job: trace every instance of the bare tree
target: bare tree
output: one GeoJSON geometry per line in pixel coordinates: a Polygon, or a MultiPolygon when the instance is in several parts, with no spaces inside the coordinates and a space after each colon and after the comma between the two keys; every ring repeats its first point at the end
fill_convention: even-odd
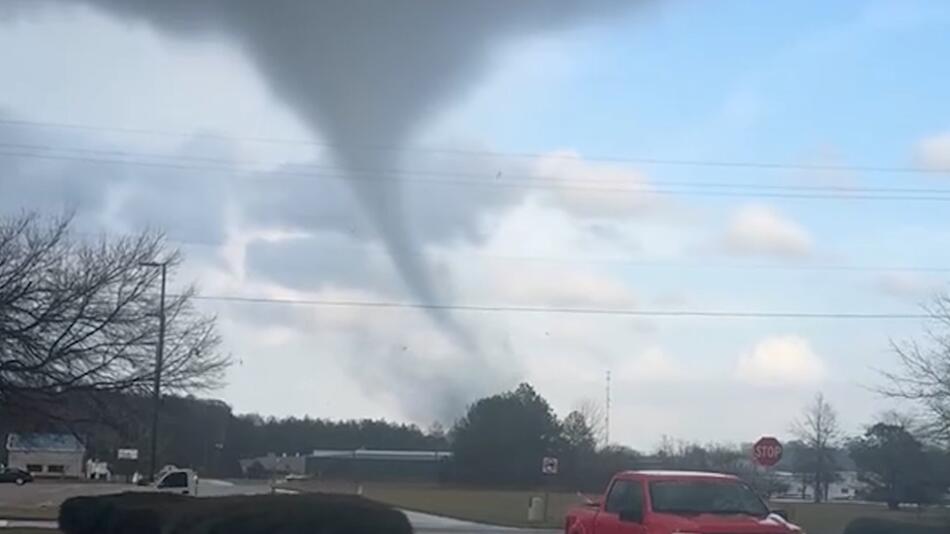
{"type": "Polygon", "coordinates": [[[836,467],[833,453],[835,446],[841,437],[841,433],[834,408],[825,400],[823,394],[817,393],[813,402],[805,407],[799,420],[795,421],[792,426],[792,433],[804,443],[809,457],[804,460],[805,466],[812,476],[810,481],[814,489],[814,502],[820,502],[827,490],[828,485],[836,474],[836,467]]]}
{"type": "Polygon", "coordinates": [[[892,346],[898,358],[899,370],[892,372],[882,372],[886,384],[878,390],[889,397],[913,401],[922,407],[925,413],[923,424],[919,429],[924,436],[950,442],[950,295],[945,294],[937,297],[925,308],[931,319],[925,330],[925,341],[892,342],[892,346]]]}
{"type": "Polygon", "coordinates": [[[602,404],[590,398],[586,398],[576,403],[573,411],[578,412],[585,420],[596,443],[606,447],[610,445],[606,441],[606,414],[602,404]]]}
{"type": "MultiPolygon", "coordinates": [[[[165,252],[163,236],[149,231],[136,236],[85,242],[70,238],[70,218],[47,221],[32,213],[0,220],[0,405],[50,416],[62,415],[65,403],[84,393],[144,393],[150,390],[155,371],[155,353],[158,334],[157,270],[143,267],[144,262],[166,261],[172,273],[181,260],[177,252],[165,252]]],[[[187,288],[166,302],[166,344],[162,382],[171,393],[201,390],[219,385],[230,359],[218,351],[219,340],[214,317],[197,314],[190,302],[195,290],[187,288]]]]}

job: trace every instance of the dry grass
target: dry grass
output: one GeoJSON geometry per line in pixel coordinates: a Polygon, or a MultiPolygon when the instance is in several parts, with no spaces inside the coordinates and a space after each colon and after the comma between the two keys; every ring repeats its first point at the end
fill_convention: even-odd
{"type": "MultiPolygon", "coordinates": [[[[560,527],[567,510],[581,501],[575,494],[551,493],[547,520],[542,524],[532,524],[527,521],[527,510],[530,497],[544,495],[543,490],[533,491],[492,490],[422,484],[388,483],[364,483],[361,488],[364,496],[401,508],[461,519],[507,526],[535,526],[560,527]]],[[[849,522],[859,517],[878,517],[918,524],[950,524],[950,509],[939,509],[890,511],[880,505],[841,502],[816,504],[783,502],[775,503],[775,507],[787,510],[791,520],[809,532],[821,534],[840,534],[849,522]]],[[[357,491],[357,484],[349,482],[333,482],[305,481],[294,484],[297,489],[351,493],[357,491]]]]}
{"type": "MultiPolygon", "coordinates": [[[[44,506],[29,507],[27,506],[0,506],[0,518],[7,519],[42,520],[56,520],[58,513],[58,507],[44,506]]],[[[1,530],[0,534],[8,534],[10,530],[1,530]]]]}
{"type": "Polygon", "coordinates": [[[882,505],[858,503],[838,502],[816,504],[812,503],[782,503],[775,503],[775,507],[787,510],[791,521],[803,527],[806,531],[822,534],[840,534],[851,521],[860,517],[868,517],[883,518],[912,524],[933,525],[950,525],[950,510],[943,508],[933,508],[921,510],[909,510],[891,511],[882,505]]]}
{"type": "Polygon", "coordinates": [[[358,486],[362,486],[362,494],[366,497],[400,508],[460,519],[506,526],[540,526],[557,528],[561,526],[567,510],[582,501],[574,494],[551,492],[546,520],[540,523],[530,523],[527,517],[530,498],[544,495],[544,491],[497,490],[450,487],[426,484],[366,483],[359,485],[347,482],[329,482],[308,481],[292,484],[295,488],[309,491],[356,492],[358,486]]]}

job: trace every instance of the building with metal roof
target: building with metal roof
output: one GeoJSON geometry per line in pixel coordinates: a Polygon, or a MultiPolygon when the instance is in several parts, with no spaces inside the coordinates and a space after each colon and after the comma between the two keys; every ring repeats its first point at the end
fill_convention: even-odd
{"type": "Polygon", "coordinates": [[[254,469],[273,473],[291,475],[304,475],[327,479],[368,480],[437,481],[445,477],[453,453],[446,451],[399,450],[377,450],[363,449],[349,450],[319,449],[305,455],[270,455],[240,461],[245,474],[250,474],[254,469]]]}
{"type": "Polygon", "coordinates": [[[34,433],[19,434],[13,432],[6,437],[7,465],[28,471],[35,476],[42,477],[77,478],[82,476],[85,451],[85,446],[78,438],[69,434],[34,433]]]}

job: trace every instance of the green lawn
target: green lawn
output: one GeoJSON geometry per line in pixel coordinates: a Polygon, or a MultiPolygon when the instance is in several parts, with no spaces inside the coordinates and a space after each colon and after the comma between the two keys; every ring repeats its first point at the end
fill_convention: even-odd
{"type": "MultiPolygon", "coordinates": [[[[363,483],[363,496],[402,508],[462,519],[508,526],[533,526],[560,527],[567,509],[581,502],[575,494],[551,492],[547,520],[541,524],[532,524],[527,521],[527,510],[530,497],[544,495],[543,491],[522,491],[477,489],[419,484],[363,483]]],[[[884,506],[848,503],[775,503],[775,507],[787,510],[791,520],[813,534],[840,534],[848,523],[857,517],[882,517],[910,523],[950,525],[950,509],[930,509],[923,511],[889,511],[884,506]]],[[[297,489],[351,493],[356,491],[356,484],[347,482],[325,482],[309,481],[295,484],[297,489]]]]}

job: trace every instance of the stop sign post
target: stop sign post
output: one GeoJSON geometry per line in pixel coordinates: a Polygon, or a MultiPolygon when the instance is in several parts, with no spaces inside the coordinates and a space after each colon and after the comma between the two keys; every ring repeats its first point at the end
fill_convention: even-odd
{"type": "Polygon", "coordinates": [[[781,459],[783,451],[782,445],[776,438],[767,436],[759,439],[753,446],[753,459],[759,465],[766,467],[771,467],[778,463],[781,459]]]}

